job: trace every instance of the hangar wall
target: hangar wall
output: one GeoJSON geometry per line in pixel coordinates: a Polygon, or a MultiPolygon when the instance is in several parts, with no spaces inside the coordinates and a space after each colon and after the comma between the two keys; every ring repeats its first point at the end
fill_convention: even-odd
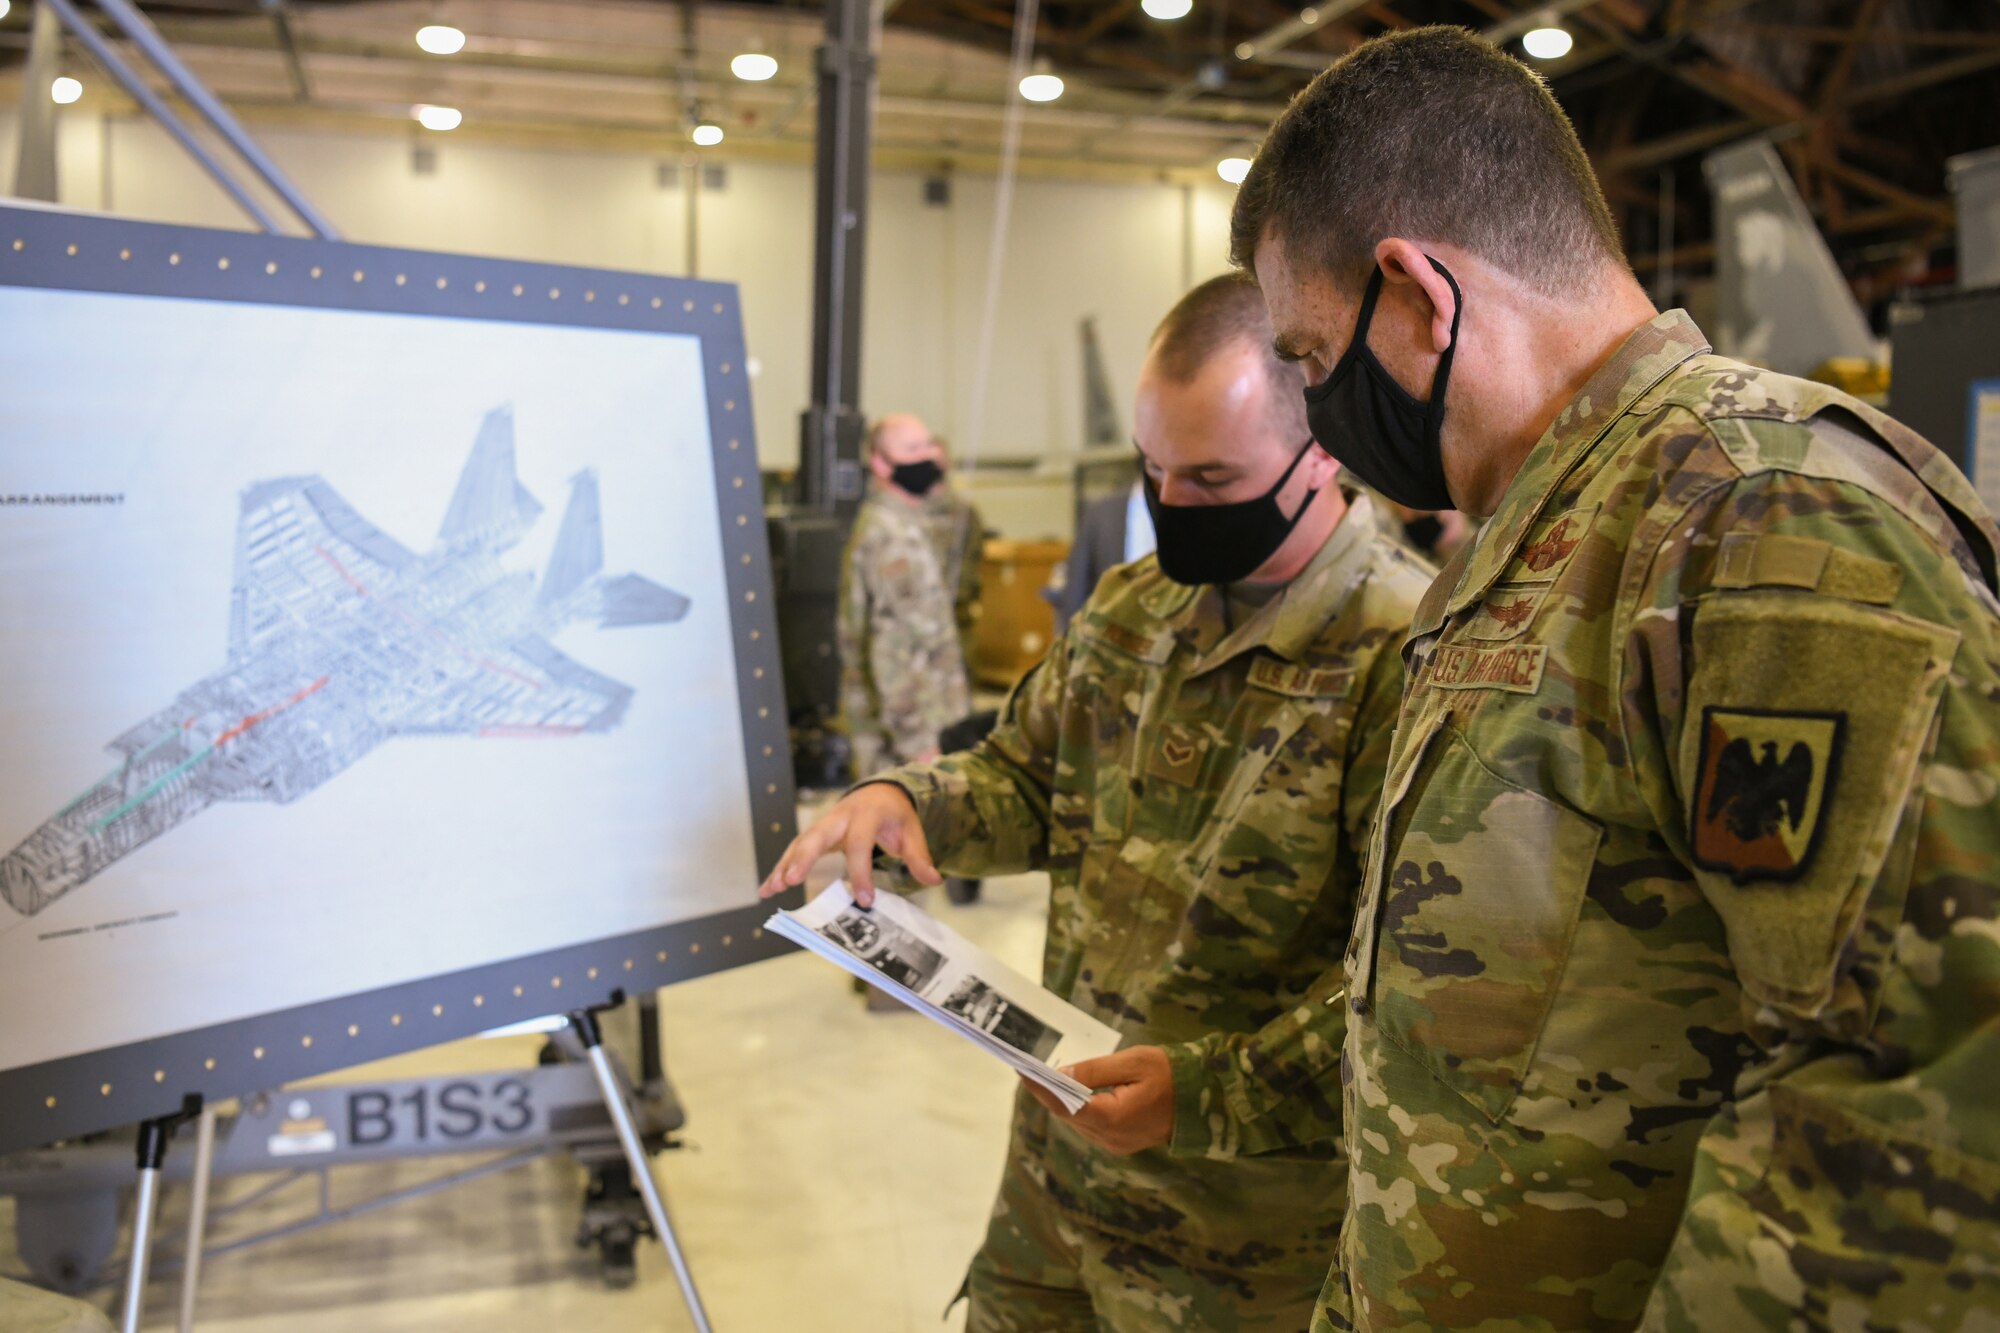
{"type": "MultiPolygon", "coordinates": [[[[1187,282],[1225,267],[1228,187],[1023,179],[1017,189],[981,455],[987,460],[1046,456],[1076,447],[1084,420],[1077,320],[1095,314],[1121,421],[1129,423],[1129,398],[1146,335],[1187,282]]],[[[349,240],[669,273],[686,271],[685,195],[661,185],[658,154],[512,146],[424,133],[420,141],[437,152],[433,173],[413,169],[413,136],[257,128],[259,141],[349,240]]],[[[914,409],[957,444],[965,444],[994,204],[992,179],[954,178],[948,206],[927,205],[921,175],[884,172],[873,182],[862,403],[870,411],[914,409]]],[[[796,458],[797,414],[804,405],[810,340],[812,177],[808,166],[739,161],[723,156],[727,184],[699,196],[696,232],[699,275],[740,282],[751,352],[762,368],[755,390],[761,456],[767,466],[789,466],[796,458]]],[[[61,117],[60,163],[63,204],[150,219],[232,227],[247,225],[225,197],[151,121],[72,110],[61,117]]],[[[1033,481],[1018,473],[986,477],[977,489],[993,523],[1009,536],[1068,535],[1068,493],[1052,476],[1033,481]]],[[[11,111],[0,115],[0,180],[11,181],[16,129],[11,111]]]]}

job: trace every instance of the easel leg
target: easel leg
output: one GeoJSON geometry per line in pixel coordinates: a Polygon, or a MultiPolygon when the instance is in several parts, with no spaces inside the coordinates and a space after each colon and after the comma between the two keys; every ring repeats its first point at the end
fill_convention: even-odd
{"type": "Polygon", "coordinates": [[[191,1094],[185,1100],[181,1112],[141,1123],[137,1143],[138,1184],[131,1257],[127,1278],[122,1327],[125,1333],[138,1333],[143,1310],[144,1294],[148,1275],[152,1237],[157,1210],[161,1171],[167,1146],[176,1128],[201,1114],[202,1098],[191,1094]]]}
{"type": "Polygon", "coordinates": [[[698,1333],[713,1333],[679,1242],[630,1111],[618,1074],[603,1046],[596,1015],[588,1010],[576,1010],[567,1016],[587,1054],[629,1166],[634,1186],[644,1201],[651,1222],[670,1259],[686,1305],[698,1333]]]}
{"type": "Polygon", "coordinates": [[[216,1118],[213,1106],[204,1106],[197,1123],[196,1151],[181,1293],[179,1333],[192,1333],[202,1265],[209,1190],[212,1174],[216,1118]]]}

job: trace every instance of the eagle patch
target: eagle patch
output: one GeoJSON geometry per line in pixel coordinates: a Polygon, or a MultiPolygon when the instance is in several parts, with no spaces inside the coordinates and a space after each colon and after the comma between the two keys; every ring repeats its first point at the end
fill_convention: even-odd
{"type": "Polygon", "coordinates": [[[1824,813],[1830,803],[1844,737],[1845,714],[1710,707],[1704,710],[1698,775],[1691,820],[1691,844],[1696,865],[1729,875],[1735,883],[1794,881],[1807,871],[1820,841],[1824,813]]]}

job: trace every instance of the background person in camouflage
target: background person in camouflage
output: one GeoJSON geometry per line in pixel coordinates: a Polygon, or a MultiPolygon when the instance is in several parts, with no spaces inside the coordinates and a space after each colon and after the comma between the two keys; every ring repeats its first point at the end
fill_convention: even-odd
{"type": "Polygon", "coordinates": [[[845,556],[836,635],[841,659],[841,718],[853,745],[854,775],[865,778],[895,764],[936,757],[940,730],[972,711],[966,651],[978,596],[978,555],[983,526],[975,508],[954,493],[944,478],[945,450],[918,417],[899,413],[880,419],[869,431],[870,489],[858,512],[845,556]]]}
{"type": "Polygon", "coordinates": [[[1141,371],[1135,435],[1164,514],[1200,506],[1225,517],[1243,503],[1297,523],[1248,552],[1241,581],[1225,587],[1172,583],[1154,556],[1111,570],[1047,656],[1015,692],[996,731],[976,749],[857,788],[788,851],[764,892],[799,883],[816,857],[839,845],[858,899],[872,901],[871,849],[899,854],[921,882],[936,882],[935,863],[969,875],[1047,868],[1053,883],[1043,975],[1047,987],[1126,1034],[1127,1049],[1073,1070],[1100,1094],[1074,1118],[1023,1094],[993,1222],[969,1276],[972,1333],[1062,1333],[1066,1330],[1300,1330],[1308,1319],[1340,1224],[1336,1204],[1346,1181],[1333,1079],[1344,1023],[1339,956],[1350,926],[1359,845],[1372,816],[1401,684],[1395,648],[1430,571],[1378,533],[1366,500],[1348,510],[1332,460],[1307,440],[1295,371],[1272,358],[1261,297],[1235,274],[1195,288],[1163,322],[1141,371]]]}
{"type": "Polygon", "coordinates": [[[1406,651],[1411,675],[1350,952],[1346,1119],[1354,1167],[1340,1257],[1314,1328],[1992,1328],[2000,1300],[2000,663],[1994,527],[1962,476],[1908,429],[1841,393],[1714,356],[1683,312],[1657,315],[1624,264],[1609,215],[1572,130],[1536,75],[1464,31],[1427,28],[1364,44],[1320,76],[1271,130],[1234,207],[1233,252],[1259,276],[1282,348],[1306,364],[1316,427],[1380,409],[1375,451],[1328,439],[1353,470],[1421,495],[1434,466],[1461,508],[1491,519],[1426,594],[1406,651]],[[1359,338],[1395,390],[1355,392],[1375,374],[1342,359],[1359,338]]]}

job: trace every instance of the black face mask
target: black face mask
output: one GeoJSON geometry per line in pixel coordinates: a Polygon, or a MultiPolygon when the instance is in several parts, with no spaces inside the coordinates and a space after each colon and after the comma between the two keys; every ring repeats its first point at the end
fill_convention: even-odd
{"type": "Polygon", "coordinates": [[[1418,549],[1427,552],[1434,552],[1438,542],[1443,537],[1443,522],[1433,514],[1425,514],[1405,522],[1403,526],[1406,537],[1418,549]]]}
{"type": "Polygon", "coordinates": [[[914,496],[923,497],[942,480],[944,473],[942,466],[933,459],[892,466],[890,476],[895,485],[914,496]]]}
{"type": "Polygon", "coordinates": [[[1293,515],[1285,516],[1276,497],[1316,442],[1308,440],[1276,483],[1265,494],[1247,501],[1209,505],[1165,505],[1160,499],[1156,481],[1144,474],[1144,495],[1156,534],[1158,563],[1169,579],[1185,585],[1227,584],[1243,580],[1268,560],[1286,540],[1318,493],[1318,487],[1308,492],[1293,515]]]}
{"type": "Polygon", "coordinates": [[[1308,422],[1317,441],[1356,476],[1392,501],[1417,510],[1454,509],[1442,465],[1440,433],[1463,301],[1458,285],[1442,264],[1429,260],[1450,286],[1455,299],[1450,344],[1440,357],[1428,401],[1419,401],[1394,380],[1367,346],[1367,335],[1384,277],[1379,265],[1371,275],[1349,347],[1325,381],[1305,390],[1308,422]]]}

